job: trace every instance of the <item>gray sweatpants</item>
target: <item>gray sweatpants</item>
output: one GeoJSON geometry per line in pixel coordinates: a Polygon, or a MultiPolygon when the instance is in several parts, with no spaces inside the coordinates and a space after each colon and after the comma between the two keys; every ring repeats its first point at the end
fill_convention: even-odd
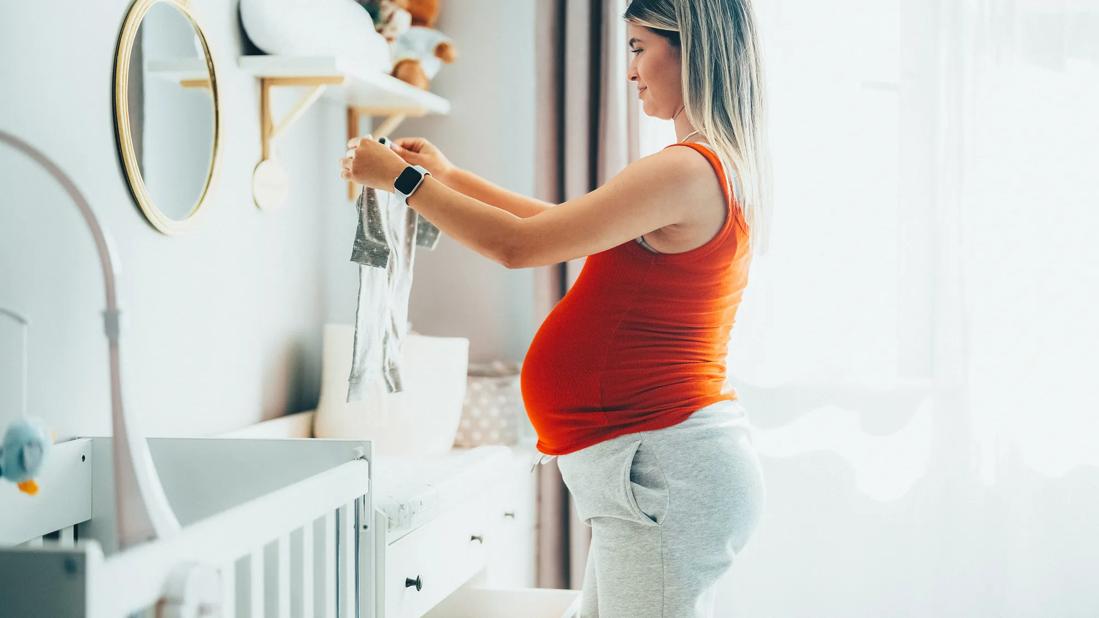
{"type": "Polygon", "coordinates": [[[580,517],[593,531],[583,584],[580,618],[702,618],[714,615],[715,584],[729,569],[736,554],[745,546],[761,518],[766,495],[760,464],[753,444],[751,423],[739,401],[722,401],[694,412],[687,420],[667,428],[622,435],[557,458],[558,467],[580,517]]]}

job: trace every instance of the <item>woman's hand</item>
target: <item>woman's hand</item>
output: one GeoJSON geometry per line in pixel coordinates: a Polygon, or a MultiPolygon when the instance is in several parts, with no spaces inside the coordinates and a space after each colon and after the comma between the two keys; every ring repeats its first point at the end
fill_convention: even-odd
{"type": "Polygon", "coordinates": [[[410,164],[421,165],[440,181],[446,182],[448,176],[456,169],[453,165],[436,146],[425,139],[420,137],[409,137],[395,140],[396,152],[410,164]]]}
{"type": "Polygon", "coordinates": [[[404,159],[388,147],[375,140],[372,136],[368,136],[351,139],[347,145],[349,149],[345,158],[341,159],[341,178],[365,186],[390,192],[394,191],[393,183],[407,165],[404,159]]]}

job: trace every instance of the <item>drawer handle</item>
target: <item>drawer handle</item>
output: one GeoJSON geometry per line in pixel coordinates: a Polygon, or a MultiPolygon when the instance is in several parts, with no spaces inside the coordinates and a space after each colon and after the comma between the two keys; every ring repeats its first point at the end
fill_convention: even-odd
{"type": "Polygon", "coordinates": [[[472,535],[470,539],[472,541],[471,542],[475,540],[481,543],[482,544],[484,543],[483,536],[481,535],[472,535]]]}
{"type": "Polygon", "coordinates": [[[422,589],[422,580],[420,575],[417,575],[416,579],[414,580],[406,577],[406,582],[405,584],[406,588],[414,586],[418,592],[422,589]]]}
{"type": "Polygon", "coordinates": [[[513,511],[509,511],[504,513],[504,517],[506,518],[510,518],[514,519],[515,517],[515,512],[513,511]]]}

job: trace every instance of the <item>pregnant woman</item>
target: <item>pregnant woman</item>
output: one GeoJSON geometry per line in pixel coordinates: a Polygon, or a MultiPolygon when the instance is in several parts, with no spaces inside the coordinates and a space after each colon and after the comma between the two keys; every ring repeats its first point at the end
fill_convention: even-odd
{"type": "Polygon", "coordinates": [[[583,584],[581,617],[624,618],[713,616],[715,583],[725,574],[760,522],[766,493],[746,411],[726,381],[725,356],[734,318],[747,282],[753,244],[764,204],[761,65],[751,0],[632,0],[625,14],[631,58],[629,71],[647,115],[673,121],[678,142],[633,163],[596,191],[558,205],[515,194],[452,164],[435,146],[421,138],[400,139],[396,151],[369,139],[353,140],[340,176],[370,187],[406,194],[410,206],[457,241],[508,268],[537,267],[588,256],[580,276],[539,328],[522,365],[521,392],[543,456],[556,457],[561,475],[592,538],[583,584]]]}

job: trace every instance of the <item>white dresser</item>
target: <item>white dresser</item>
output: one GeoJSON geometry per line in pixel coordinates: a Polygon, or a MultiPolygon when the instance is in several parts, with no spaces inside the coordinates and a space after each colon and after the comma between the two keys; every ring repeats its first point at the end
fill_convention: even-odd
{"type": "Polygon", "coordinates": [[[445,455],[426,457],[377,456],[374,461],[376,604],[379,617],[421,616],[464,584],[501,588],[524,588],[534,586],[535,550],[535,480],[530,467],[536,451],[502,446],[484,446],[471,449],[456,449],[445,455]]]}

